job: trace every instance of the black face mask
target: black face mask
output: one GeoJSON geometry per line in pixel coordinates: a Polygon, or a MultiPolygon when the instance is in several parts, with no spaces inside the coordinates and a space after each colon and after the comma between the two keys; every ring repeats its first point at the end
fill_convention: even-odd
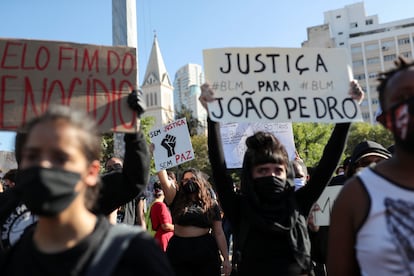
{"type": "Polygon", "coordinates": [[[395,140],[395,143],[406,151],[414,153],[414,97],[412,97],[407,100],[399,103],[392,107],[388,110],[382,113],[377,119],[383,125],[392,132],[395,140]]]}
{"type": "Polygon", "coordinates": [[[81,178],[80,174],[61,169],[53,168],[32,167],[30,168],[19,171],[16,185],[17,189],[21,196],[22,200],[27,206],[33,214],[44,216],[55,216],[61,212],[69,206],[75,198],[77,194],[74,189],[81,178]]]}
{"type": "Polygon", "coordinates": [[[199,191],[199,187],[198,187],[197,183],[193,182],[195,181],[189,180],[188,180],[184,186],[183,184],[183,189],[185,193],[191,194],[199,191]]]}
{"type": "Polygon", "coordinates": [[[114,164],[112,166],[108,166],[106,169],[106,173],[109,173],[115,171],[122,171],[122,165],[118,163],[114,164]]]}
{"type": "Polygon", "coordinates": [[[281,197],[283,192],[285,191],[286,185],[286,181],[284,181],[279,178],[272,176],[268,176],[266,177],[262,177],[254,179],[253,178],[253,182],[254,190],[259,200],[263,202],[269,202],[277,200],[281,197]]]}

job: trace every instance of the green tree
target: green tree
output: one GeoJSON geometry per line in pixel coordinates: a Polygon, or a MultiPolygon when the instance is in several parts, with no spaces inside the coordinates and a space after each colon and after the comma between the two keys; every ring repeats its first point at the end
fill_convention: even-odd
{"type": "Polygon", "coordinates": [[[381,124],[372,125],[368,123],[359,123],[354,123],[352,124],[348,138],[347,147],[345,150],[345,155],[350,156],[354,148],[357,144],[363,141],[368,140],[374,141],[382,145],[387,148],[394,143],[393,137],[390,131],[386,130],[381,124]]]}
{"type": "Polygon", "coordinates": [[[208,158],[208,154],[207,137],[202,135],[195,135],[191,137],[192,146],[194,151],[195,158],[192,160],[184,163],[178,166],[175,171],[178,175],[186,169],[191,168],[195,168],[205,173],[209,176],[211,176],[211,166],[208,158]]]}
{"type": "MultiPolygon", "coordinates": [[[[322,156],[324,148],[330,137],[334,126],[333,124],[313,123],[292,123],[295,144],[297,151],[307,166],[316,166],[322,156]]],[[[387,147],[393,144],[393,138],[391,133],[382,126],[378,124],[376,125],[372,125],[368,123],[352,123],[343,155],[341,159],[342,161],[346,156],[350,156],[355,146],[359,143],[366,140],[371,140],[381,144],[385,147],[387,147]]]]}
{"type": "Polygon", "coordinates": [[[181,105],[181,109],[178,111],[176,111],[175,119],[186,118],[187,123],[190,136],[194,136],[198,134],[198,130],[202,125],[200,121],[196,118],[194,117],[193,113],[194,112],[184,105],[181,105]]]}
{"type": "Polygon", "coordinates": [[[316,166],[321,158],[324,148],[331,134],[333,128],[333,124],[315,123],[293,123],[292,125],[295,144],[296,149],[299,155],[304,161],[307,166],[316,166]]]}
{"type": "MultiPolygon", "coordinates": [[[[114,134],[112,133],[104,133],[101,137],[101,147],[102,151],[101,154],[102,158],[101,160],[101,164],[114,155],[114,134]]],[[[148,145],[150,145],[149,131],[150,131],[153,126],[155,121],[153,117],[145,117],[140,120],[141,128],[146,138],[148,145]]],[[[151,167],[151,171],[155,173],[155,167],[152,159],[151,167]]]]}

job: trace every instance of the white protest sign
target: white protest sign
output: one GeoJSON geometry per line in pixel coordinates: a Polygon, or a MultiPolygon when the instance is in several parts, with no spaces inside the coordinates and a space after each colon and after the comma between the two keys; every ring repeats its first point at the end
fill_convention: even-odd
{"type": "Polygon", "coordinates": [[[324,226],[328,226],[330,223],[330,217],[332,210],[333,205],[335,200],[343,186],[339,185],[335,185],[337,186],[329,186],[325,188],[325,189],[319,198],[316,203],[319,207],[320,210],[316,211],[314,211],[314,220],[315,225],[324,226]]]}
{"type": "Polygon", "coordinates": [[[194,153],[191,142],[186,119],[182,118],[160,128],[150,131],[150,138],[153,145],[153,153],[155,165],[157,171],[173,167],[194,159],[194,153]]]}
{"type": "Polygon", "coordinates": [[[347,61],[346,49],[341,48],[235,48],[223,48],[203,50],[204,66],[206,79],[212,86],[217,100],[208,104],[209,115],[212,120],[222,122],[257,122],[261,121],[284,122],[341,122],[362,121],[361,111],[358,104],[347,95],[352,74],[347,61]]]}
{"type": "Polygon", "coordinates": [[[285,147],[291,160],[295,158],[295,147],[293,135],[292,124],[290,123],[268,123],[224,123],[220,125],[220,129],[223,147],[227,168],[242,168],[243,158],[246,150],[246,146],[245,142],[246,138],[259,131],[271,132],[285,147]]]}

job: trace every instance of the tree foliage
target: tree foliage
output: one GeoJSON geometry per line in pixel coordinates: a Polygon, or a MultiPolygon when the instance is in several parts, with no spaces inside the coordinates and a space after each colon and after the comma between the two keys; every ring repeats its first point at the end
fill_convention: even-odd
{"type": "Polygon", "coordinates": [[[194,136],[198,134],[198,129],[203,126],[202,125],[200,121],[193,115],[193,111],[184,105],[181,105],[181,109],[178,111],[176,111],[175,119],[186,118],[188,128],[190,136],[194,136]]]}
{"type": "Polygon", "coordinates": [[[193,160],[189,161],[178,166],[175,171],[178,176],[183,171],[189,168],[194,168],[198,169],[203,172],[209,176],[211,176],[211,166],[208,158],[208,154],[207,137],[203,135],[193,135],[191,139],[195,157],[193,160]]]}
{"type": "MultiPolygon", "coordinates": [[[[104,133],[106,134],[102,134],[101,139],[101,164],[114,155],[114,134],[112,133],[104,133]]],[[[149,131],[150,131],[154,124],[154,118],[152,117],[145,117],[140,120],[140,124],[141,130],[146,138],[148,145],[150,145],[149,131]]],[[[151,168],[152,172],[155,172],[155,167],[152,160],[151,168]]]]}
{"type": "MultiPolygon", "coordinates": [[[[311,123],[296,123],[292,124],[293,130],[295,145],[300,157],[304,160],[305,164],[312,167],[317,165],[323,153],[323,150],[331,135],[334,126],[333,124],[311,123]]],[[[387,147],[393,144],[393,138],[390,132],[380,125],[372,125],[368,123],[353,123],[351,126],[345,150],[341,160],[343,160],[346,156],[350,156],[355,146],[359,143],[366,140],[371,140],[381,144],[385,147],[387,147]]]]}
{"type": "Polygon", "coordinates": [[[292,125],[295,144],[296,149],[299,155],[304,161],[306,165],[312,167],[318,164],[323,152],[324,147],[329,139],[333,126],[332,124],[306,123],[293,123],[292,125]]]}
{"type": "Polygon", "coordinates": [[[382,145],[387,148],[394,143],[393,137],[390,131],[389,131],[379,124],[373,125],[366,123],[354,123],[351,127],[349,136],[348,137],[347,147],[345,150],[345,155],[350,156],[354,148],[357,144],[363,141],[368,140],[374,141],[382,145]]]}

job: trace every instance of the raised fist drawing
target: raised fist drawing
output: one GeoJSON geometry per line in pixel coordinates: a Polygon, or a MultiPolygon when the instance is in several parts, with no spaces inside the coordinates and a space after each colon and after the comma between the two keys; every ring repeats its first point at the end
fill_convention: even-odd
{"type": "Polygon", "coordinates": [[[176,138],[176,137],[169,134],[166,134],[165,138],[161,141],[161,145],[167,150],[167,154],[169,158],[170,157],[175,154],[176,138]]]}

